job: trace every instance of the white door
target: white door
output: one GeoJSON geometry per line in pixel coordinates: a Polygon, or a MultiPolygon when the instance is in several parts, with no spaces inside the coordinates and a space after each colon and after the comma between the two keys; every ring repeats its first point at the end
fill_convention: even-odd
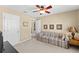
{"type": "Polygon", "coordinates": [[[37,19],[39,20],[36,20],[36,25],[35,23],[36,29],[36,33],[42,32],[41,31],[41,20],[37,19]]]}
{"type": "Polygon", "coordinates": [[[4,41],[8,41],[13,45],[14,45],[19,42],[20,38],[20,17],[15,15],[11,14],[4,13],[3,16],[3,37],[4,41]]]}

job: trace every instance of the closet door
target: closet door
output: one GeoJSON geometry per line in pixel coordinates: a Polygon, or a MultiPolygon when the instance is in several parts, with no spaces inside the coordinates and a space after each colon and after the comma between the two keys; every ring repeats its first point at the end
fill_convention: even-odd
{"type": "Polygon", "coordinates": [[[3,39],[4,41],[8,41],[13,45],[17,44],[19,42],[20,38],[20,17],[12,14],[3,13],[3,39]]]}

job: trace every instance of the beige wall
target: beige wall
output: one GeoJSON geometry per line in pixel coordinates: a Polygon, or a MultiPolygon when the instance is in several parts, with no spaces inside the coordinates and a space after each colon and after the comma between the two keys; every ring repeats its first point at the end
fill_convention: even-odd
{"type": "MultiPolygon", "coordinates": [[[[67,31],[67,28],[70,26],[75,26],[79,24],[78,21],[79,23],[79,11],[70,11],[72,12],[68,12],[57,14],[51,15],[44,17],[39,18],[41,19],[42,29],[42,31],[58,31],[59,33],[59,30],[56,30],[56,24],[62,24],[63,26],[62,32],[65,31],[67,31]],[[43,29],[43,25],[45,24],[49,25],[50,24],[54,24],[55,25],[55,29],[54,30],[46,29],[48,30],[43,29]]],[[[21,17],[20,21],[21,19],[20,24],[20,26],[21,30],[20,28],[21,32],[21,37],[20,35],[21,39],[22,40],[26,40],[30,38],[31,33],[31,29],[32,19],[34,19],[34,18],[23,14],[19,12],[8,8],[4,8],[0,6],[0,30],[2,31],[3,30],[2,26],[3,28],[2,22],[3,24],[2,19],[2,14],[3,12],[8,13],[14,14],[20,16],[21,17]],[[23,22],[27,22],[28,24],[28,26],[26,27],[23,26],[23,22]]]]}
{"type": "Polygon", "coordinates": [[[20,33],[21,37],[20,35],[21,39],[22,40],[26,40],[30,38],[31,32],[31,19],[32,21],[33,17],[28,16],[21,13],[17,11],[7,8],[1,7],[0,5],[0,31],[4,30],[3,29],[2,26],[3,28],[2,22],[3,24],[2,19],[2,13],[7,13],[14,14],[20,16],[20,21],[21,19],[20,24],[20,30],[21,32],[20,31],[21,35],[20,33]],[[27,22],[28,24],[27,25],[29,26],[24,27],[23,24],[23,22],[27,22]]]}
{"type": "Polygon", "coordinates": [[[68,27],[72,26],[76,26],[77,25],[76,21],[77,23],[77,11],[69,11],[71,12],[67,12],[56,14],[43,17],[39,18],[41,19],[42,27],[42,31],[50,31],[63,32],[67,31],[68,27]],[[54,24],[54,30],[50,30],[49,28],[47,29],[43,29],[43,25],[46,24],[49,26],[50,24],[54,24]],[[56,28],[56,24],[62,24],[63,28],[62,26],[62,30],[57,30],[56,28]]]}
{"type": "Polygon", "coordinates": [[[77,28],[79,32],[79,11],[77,11],[77,28]]]}
{"type": "Polygon", "coordinates": [[[21,21],[21,40],[23,40],[28,39],[26,40],[30,39],[31,33],[31,29],[32,25],[30,24],[32,24],[32,20],[33,18],[28,16],[22,15],[21,18],[22,18],[21,21]],[[27,22],[27,26],[25,27],[23,26],[23,22],[27,22]]]}

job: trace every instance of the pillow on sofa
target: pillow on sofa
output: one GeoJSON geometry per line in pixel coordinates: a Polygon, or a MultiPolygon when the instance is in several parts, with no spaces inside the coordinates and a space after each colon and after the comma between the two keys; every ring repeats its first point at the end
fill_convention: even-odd
{"type": "Polygon", "coordinates": [[[79,40],[79,37],[75,37],[74,36],[75,40],[79,40]]]}
{"type": "Polygon", "coordinates": [[[75,37],[73,37],[77,40],[79,40],[79,33],[75,33],[75,37]]]}
{"type": "Polygon", "coordinates": [[[74,39],[79,41],[79,38],[78,37],[74,37],[76,38],[74,39]]]}

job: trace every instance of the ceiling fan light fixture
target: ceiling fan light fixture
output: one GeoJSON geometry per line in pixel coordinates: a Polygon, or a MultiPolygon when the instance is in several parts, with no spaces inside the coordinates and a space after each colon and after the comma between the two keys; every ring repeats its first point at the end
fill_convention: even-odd
{"type": "Polygon", "coordinates": [[[42,9],[40,12],[41,13],[45,13],[42,9]]]}

